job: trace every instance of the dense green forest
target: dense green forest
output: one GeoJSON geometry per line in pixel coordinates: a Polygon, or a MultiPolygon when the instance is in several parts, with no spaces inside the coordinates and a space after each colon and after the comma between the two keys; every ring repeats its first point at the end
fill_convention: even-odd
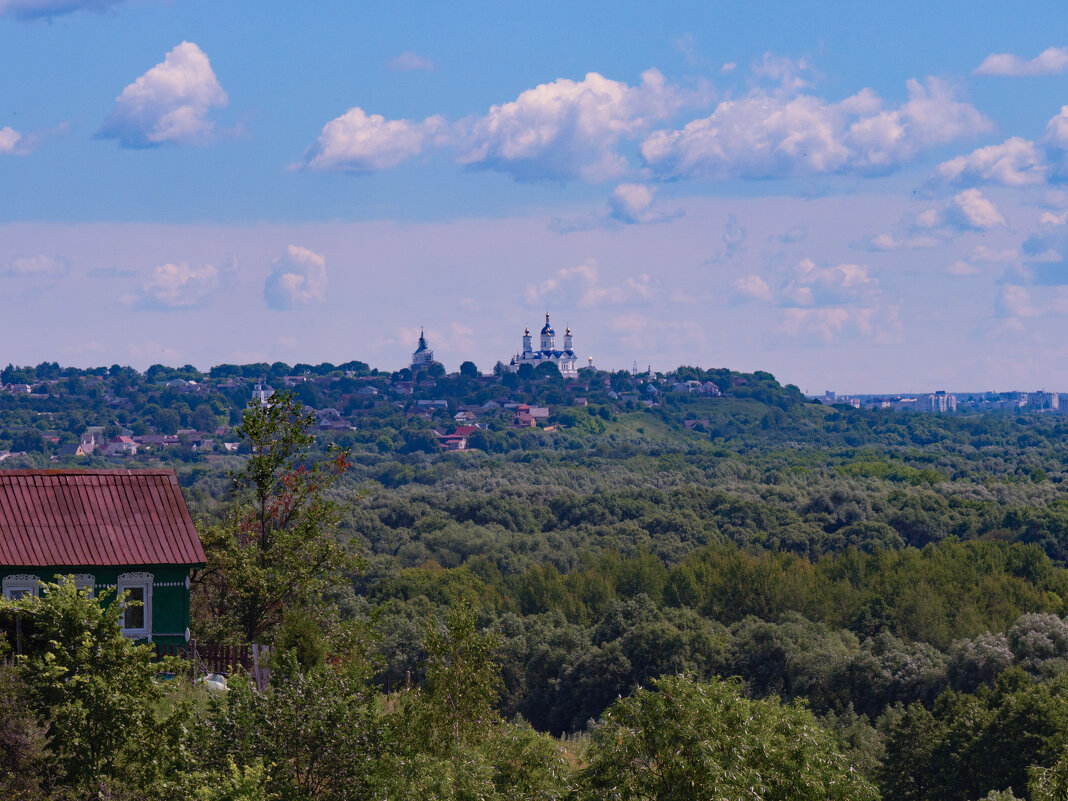
{"type": "Polygon", "coordinates": [[[85,371],[9,367],[1,379],[32,391],[0,393],[0,466],[174,466],[216,568],[197,578],[197,636],[204,640],[269,643],[281,654],[268,691],[257,694],[237,677],[222,701],[186,685],[173,689],[131,679],[130,740],[95,768],[105,784],[91,785],[76,744],[56,741],[57,690],[44,676],[49,644],[39,644],[40,661],[2,669],[0,755],[28,797],[104,791],[112,797],[168,797],[172,775],[186,776],[181,792],[207,798],[827,798],[954,799],[1061,797],[1068,780],[1068,415],[936,415],[820,405],[767,374],[681,368],[668,376],[593,373],[568,382],[550,370],[509,375],[379,373],[356,361],[347,365],[268,365],[85,371]],[[306,539],[255,574],[232,538],[233,522],[249,511],[250,468],[265,451],[249,448],[248,406],[254,382],[289,387],[271,407],[304,403],[289,419],[304,435],[271,470],[302,469],[311,476],[306,539]],[[60,454],[95,426],[113,436],[185,436],[124,456],[60,454]],[[284,603],[257,612],[255,584],[306,563],[310,541],[320,572],[304,574],[284,603]],[[440,443],[467,409],[474,418],[464,450],[445,451],[440,443]],[[515,427],[514,404],[547,408],[539,427],[515,427]],[[716,386],[704,392],[679,388],[685,381],[716,386]]]}

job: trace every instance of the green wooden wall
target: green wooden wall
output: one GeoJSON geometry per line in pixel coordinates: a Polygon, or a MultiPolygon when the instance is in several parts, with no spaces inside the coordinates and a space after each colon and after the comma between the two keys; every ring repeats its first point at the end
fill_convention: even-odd
{"type": "Polygon", "coordinates": [[[190,606],[187,580],[190,574],[190,566],[156,566],[130,565],[115,567],[86,567],[82,566],[32,567],[0,566],[0,580],[9,575],[31,574],[46,582],[55,582],[59,576],[75,574],[91,574],[94,578],[95,592],[102,597],[104,592],[110,591],[107,599],[112,599],[119,574],[135,572],[151,573],[153,577],[151,620],[151,641],[161,643],[184,643],[190,622],[190,606]]]}

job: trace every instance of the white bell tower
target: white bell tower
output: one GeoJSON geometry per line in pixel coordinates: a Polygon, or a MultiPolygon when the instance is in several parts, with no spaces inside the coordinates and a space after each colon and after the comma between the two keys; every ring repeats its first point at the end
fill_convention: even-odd
{"type": "Polygon", "coordinates": [[[541,339],[540,348],[543,351],[555,351],[555,332],[550,324],[549,312],[546,312],[545,319],[545,324],[541,332],[540,341],[541,339]]]}

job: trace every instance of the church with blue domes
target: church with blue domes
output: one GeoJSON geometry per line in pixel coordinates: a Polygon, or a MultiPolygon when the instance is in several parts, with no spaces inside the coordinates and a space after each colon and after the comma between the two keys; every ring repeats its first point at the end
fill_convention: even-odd
{"type": "Polygon", "coordinates": [[[517,372],[522,365],[528,364],[534,367],[548,362],[555,364],[564,378],[577,378],[577,358],[573,350],[573,340],[570,328],[565,329],[562,349],[557,349],[554,329],[551,325],[548,311],[545,316],[545,324],[540,333],[540,347],[536,351],[533,347],[532,336],[528,327],[523,334],[523,347],[521,352],[512,357],[508,368],[513,372],[517,372]]]}

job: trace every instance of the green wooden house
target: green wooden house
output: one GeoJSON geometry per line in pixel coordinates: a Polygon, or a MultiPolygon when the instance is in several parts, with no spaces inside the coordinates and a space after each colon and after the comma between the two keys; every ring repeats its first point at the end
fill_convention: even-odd
{"type": "Polygon", "coordinates": [[[41,581],[55,581],[57,576],[74,575],[76,584],[97,592],[109,590],[127,593],[128,600],[140,602],[125,608],[122,621],[124,635],[157,643],[183,643],[189,640],[190,610],[190,579],[193,569],[205,566],[205,555],[173,470],[0,470],[0,584],[6,599],[29,593],[38,593],[41,581]]]}

